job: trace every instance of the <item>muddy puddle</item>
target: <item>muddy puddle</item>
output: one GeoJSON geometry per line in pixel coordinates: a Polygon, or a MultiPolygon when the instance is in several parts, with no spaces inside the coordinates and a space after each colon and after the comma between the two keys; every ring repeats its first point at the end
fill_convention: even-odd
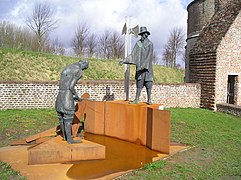
{"type": "Polygon", "coordinates": [[[100,178],[109,174],[115,173],[123,171],[126,171],[139,168],[148,163],[152,162],[152,158],[157,156],[158,152],[151,150],[144,146],[139,145],[114,138],[86,133],[85,135],[85,139],[100,144],[104,145],[106,148],[106,160],[95,160],[87,161],[75,162],[73,166],[68,170],[67,175],[69,178],[76,179],[83,179],[100,178]]]}

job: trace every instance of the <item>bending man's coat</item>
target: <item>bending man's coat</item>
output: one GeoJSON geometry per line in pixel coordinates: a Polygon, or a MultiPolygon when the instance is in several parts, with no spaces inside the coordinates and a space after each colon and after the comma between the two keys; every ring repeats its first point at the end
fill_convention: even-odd
{"type": "Polygon", "coordinates": [[[70,115],[74,114],[75,110],[74,98],[77,98],[78,96],[76,91],[74,87],[77,82],[81,77],[83,74],[83,72],[80,65],[77,63],[73,63],[75,64],[70,64],[69,66],[65,67],[61,74],[60,82],[59,87],[59,92],[56,101],[55,107],[57,112],[66,114],[70,114],[70,115]]]}

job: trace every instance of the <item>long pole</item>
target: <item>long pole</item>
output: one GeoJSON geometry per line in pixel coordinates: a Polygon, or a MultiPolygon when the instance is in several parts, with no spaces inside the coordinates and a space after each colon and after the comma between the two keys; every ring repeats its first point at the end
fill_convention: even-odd
{"type": "MultiPolygon", "coordinates": [[[[125,35],[125,59],[130,53],[130,43],[131,41],[129,32],[130,26],[130,17],[125,17],[126,27],[127,27],[127,31],[125,35]]],[[[126,101],[130,100],[129,99],[129,87],[130,71],[130,66],[129,64],[125,64],[124,68],[125,70],[124,69],[125,73],[124,71],[125,78],[124,83],[124,89],[126,97],[126,101]]]]}

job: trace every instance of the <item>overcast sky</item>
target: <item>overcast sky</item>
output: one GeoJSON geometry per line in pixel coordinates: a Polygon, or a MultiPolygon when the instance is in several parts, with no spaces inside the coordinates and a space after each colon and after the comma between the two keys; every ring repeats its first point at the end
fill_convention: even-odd
{"type": "Polygon", "coordinates": [[[92,32],[97,33],[101,33],[108,29],[118,31],[121,33],[125,20],[125,16],[131,16],[131,22],[132,26],[139,24],[139,26],[146,26],[151,33],[150,40],[154,43],[155,51],[162,51],[162,48],[167,40],[169,32],[174,26],[183,27],[186,33],[187,19],[187,5],[194,0],[53,0],[49,1],[37,0],[0,0],[0,20],[4,20],[21,25],[26,26],[24,22],[26,18],[31,12],[35,3],[42,2],[46,2],[52,6],[55,10],[55,17],[58,21],[58,28],[51,35],[52,38],[58,37],[61,42],[67,47],[69,47],[78,23],[85,22],[89,25],[92,32]]]}

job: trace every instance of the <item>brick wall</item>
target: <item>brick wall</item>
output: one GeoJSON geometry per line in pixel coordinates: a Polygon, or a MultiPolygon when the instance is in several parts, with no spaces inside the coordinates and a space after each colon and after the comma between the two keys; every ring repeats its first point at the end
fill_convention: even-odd
{"type": "Polygon", "coordinates": [[[229,104],[223,103],[225,104],[217,104],[217,111],[220,112],[226,113],[241,117],[241,106],[231,105],[233,104],[229,104]]]}
{"type": "Polygon", "coordinates": [[[191,33],[195,32],[199,32],[206,23],[208,22],[215,12],[215,0],[194,0],[189,4],[187,8],[188,14],[188,30],[187,34],[189,35],[191,33]]]}
{"type": "Polygon", "coordinates": [[[216,78],[215,74],[216,70],[216,53],[213,53],[209,52],[211,53],[195,54],[190,55],[190,82],[200,83],[202,88],[201,89],[201,102],[200,106],[206,108],[211,109],[215,109],[215,82],[216,78]]]}
{"type": "MultiPolygon", "coordinates": [[[[53,108],[58,91],[58,82],[0,82],[0,109],[17,109],[40,108],[53,108]]],[[[167,107],[191,107],[198,108],[200,105],[200,94],[201,88],[199,84],[194,84],[188,83],[186,84],[156,84],[153,86],[152,95],[153,103],[158,103],[163,104],[167,107]]],[[[118,100],[125,99],[124,90],[124,86],[122,81],[81,81],[76,87],[78,94],[89,93],[91,97],[98,101],[102,101],[104,99],[111,99],[118,100]]],[[[130,99],[133,100],[135,96],[136,86],[133,80],[130,84],[130,99]]],[[[141,101],[146,101],[146,91],[144,88],[140,97],[141,101]]]]}
{"type": "MultiPolygon", "coordinates": [[[[188,5],[187,9],[188,13],[187,28],[187,40],[186,38],[187,44],[186,48],[185,69],[185,82],[191,82],[190,79],[190,61],[192,61],[193,60],[189,58],[190,52],[197,40],[204,26],[207,25],[214,14],[219,11],[226,6],[228,6],[228,2],[229,3],[235,0],[194,0],[188,5]]],[[[214,39],[211,35],[209,39],[214,39]]],[[[221,28],[218,29],[222,29],[222,26],[221,28]]]]}
{"type": "MultiPolygon", "coordinates": [[[[227,82],[228,74],[234,74],[240,75],[241,71],[240,64],[241,61],[240,56],[240,11],[241,5],[240,0],[231,0],[229,4],[225,6],[214,14],[208,23],[202,30],[199,34],[198,38],[194,46],[190,51],[189,56],[189,82],[201,84],[201,102],[200,106],[211,109],[216,109],[216,103],[223,103],[227,96],[227,82]]],[[[240,82],[239,84],[240,78],[237,78],[237,91],[239,96],[240,90],[240,82]]],[[[229,2],[227,1],[222,3],[225,4],[229,2]]],[[[237,101],[239,101],[237,95],[236,97],[237,101]]]]}
{"type": "Polygon", "coordinates": [[[232,25],[230,27],[224,38],[222,40],[217,50],[217,67],[216,74],[217,78],[216,83],[216,95],[215,93],[216,100],[216,104],[222,103],[226,103],[227,101],[228,74],[229,75],[236,75],[235,104],[241,106],[241,13],[239,13],[232,25]]]}
{"type": "Polygon", "coordinates": [[[197,32],[201,31],[204,25],[208,23],[211,18],[215,13],[216,12],[220,10],[234,0],[194,0],[189,4],[187,8],[188,14],[188,30],[187,35],[191,34],[189,33],[197,32]]]}

